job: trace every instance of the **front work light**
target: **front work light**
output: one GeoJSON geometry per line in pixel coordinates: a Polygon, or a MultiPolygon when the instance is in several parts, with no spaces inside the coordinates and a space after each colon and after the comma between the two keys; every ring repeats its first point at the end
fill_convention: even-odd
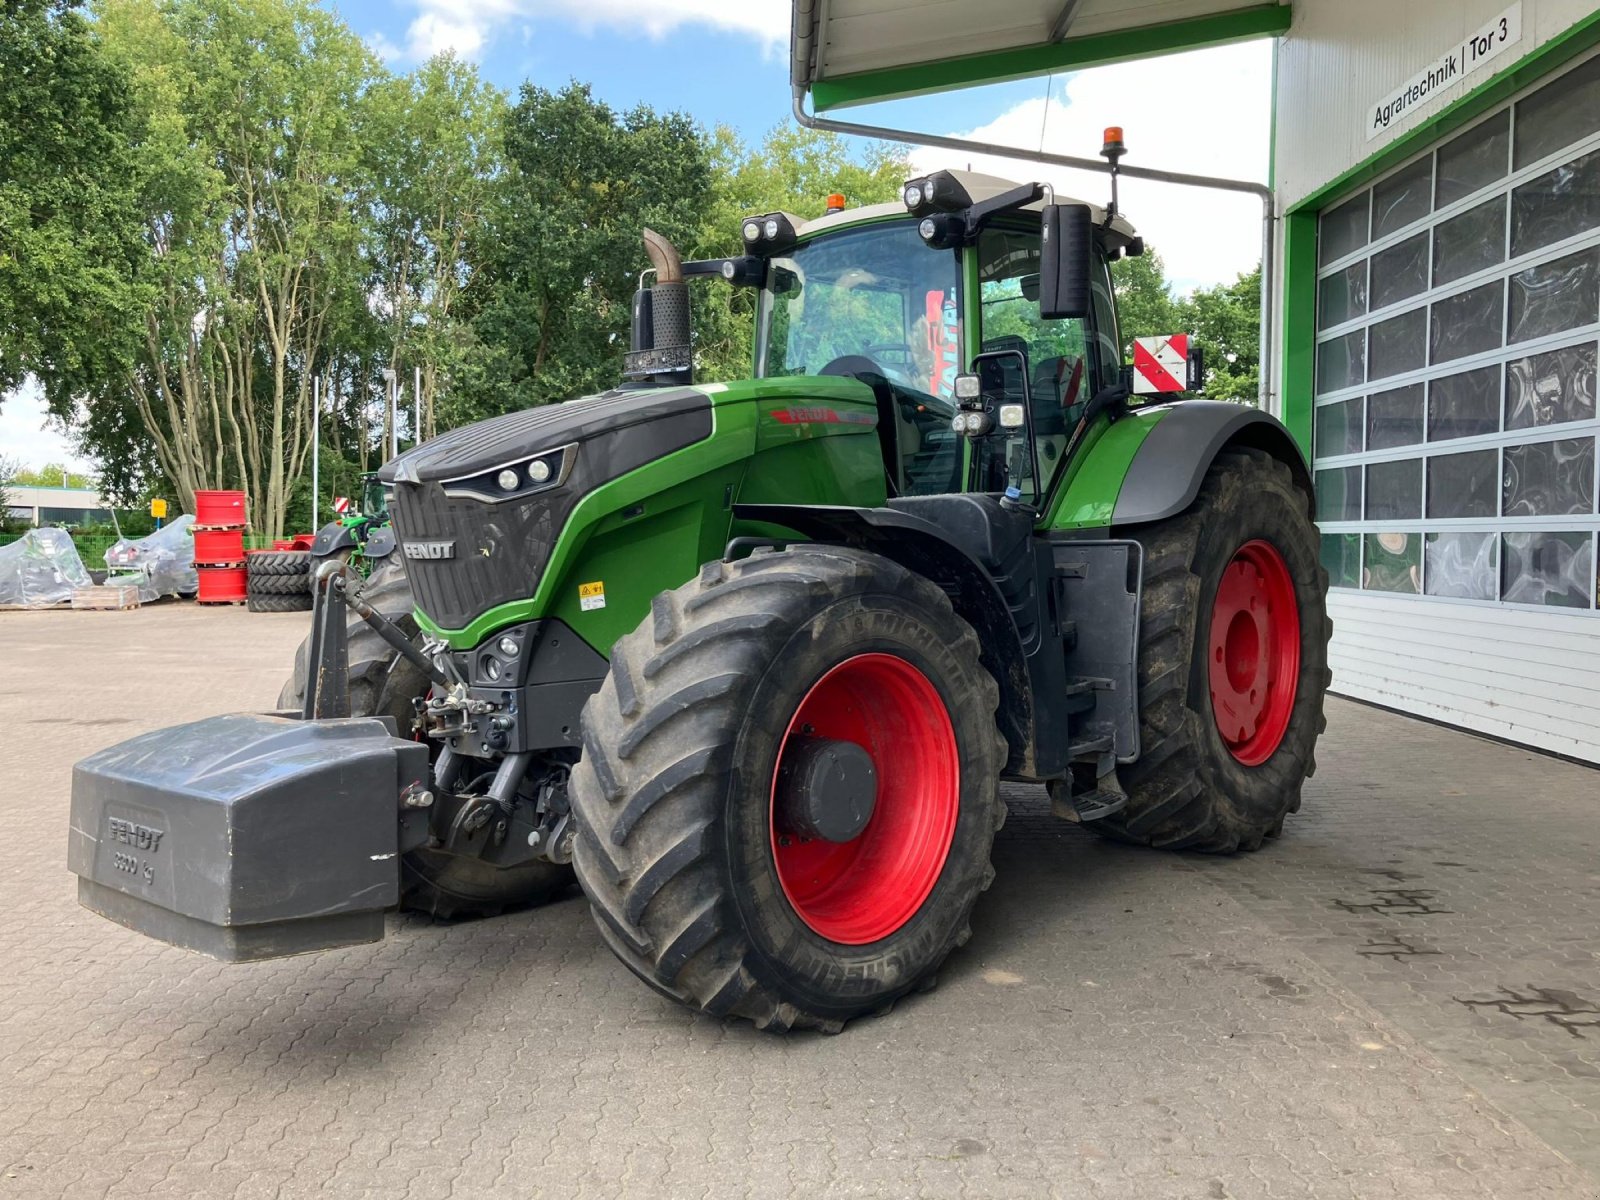
{"type": "Polygon", "coordinates": [[[948,249],[961,245],[966,235],[966,224],[961,215],[954,213],[938,213],[925,217],[919,222],[918,229],[919,234],[927,245],[935,249],[948,249]]]}
{"type": "Polygon", "coordinates": [[[940,171],[929,176],[908,181],[902,189],[902,199],[907,209],[915,215],[923,215],[930,212],[958,212],[971,206],[972,202],[970,195],[954,174],[948,171],[940,171]]]}
{"type": "Polygon", "coordinates": [[[741,231],[747,254],[771,256],[783,253],[792,248],[797,239],[793,223],[787,214],[781,212],[748,217],[743,221],[741,231]]]}

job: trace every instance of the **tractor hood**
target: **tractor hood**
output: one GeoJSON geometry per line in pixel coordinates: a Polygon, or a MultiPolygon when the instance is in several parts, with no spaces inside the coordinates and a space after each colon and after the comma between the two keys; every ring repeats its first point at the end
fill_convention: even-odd
{"type": "Polygon", "coordinates": [[[379,477],[393,488],[392,519],[419,610],[441,629],[463,629],[483,611],[532,595],[567,520],[580,500],[598,487],[652,461],[711,436],[711,403],[705,392],[686,388],[612,391],[574,401],[516,412],[451,431],[398,457],[382,469],[379,477]]]}

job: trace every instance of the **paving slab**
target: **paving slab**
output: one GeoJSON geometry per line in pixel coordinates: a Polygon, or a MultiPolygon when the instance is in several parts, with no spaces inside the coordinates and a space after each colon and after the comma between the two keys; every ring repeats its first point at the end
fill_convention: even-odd
{"type": "Polygon", "coordinates": [[[997,842],[997,879],[938,988],[835,1036],[773,1037],[680,1011],[640,986],[603,948],[580,897],[491,920],[449,925],[397,914],[379,945],[233,967],[148,942],[78,908],[64,861],[70,765],[80,756],[152,727],[223,711],[271,707],[306,618],[164,603],[134,611],[0,614],[0,814],[8,848],[0,882],[0,1197],[390,1197],[567,1196],[1322,1198],[1600,1197],[1600,777],[1595,771],[1342,701],[1332,701],[1319,771],[1283,838],[1257,854],[1210,860],[1116,847],[1054,819],[1039,788],[1007,788],[1013,816],[997,842]]]}

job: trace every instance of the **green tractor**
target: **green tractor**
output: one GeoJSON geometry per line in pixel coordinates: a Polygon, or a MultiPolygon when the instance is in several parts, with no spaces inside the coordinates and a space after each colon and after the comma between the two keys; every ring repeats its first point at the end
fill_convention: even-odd
{"type": "Polygon", "coordinates": [[[278,714],[224,716],[144,735],[88,758],[74,770],[71,857],[83,904],[140,932],[227,959],[257,959],[379,939],[394,905],[450,916],[494,913],[583,888],[605,942],[651,988],[692,1008],[773,1029],[833,1029],[932,983],[994,877],[990,848],[1006,814],[1001,781],[1046,783],[1057,815],[1121,842],[1211,852],[1257,849],[1298,807],[1323,720],[1328,624],[1308,468],[1288,432],[1261,410],[1201,400],[1137,404],[1123,362],[1108,264],[1143,247],[1128,221],[1086,204],[1046,202],[1046,187],[942,171],[908,183],[901,202],[805,219],[772,212],[742,222],[742,254],[693,263],[647,232],[654,284],[638,293],[624,385],[600,395],[487,420],[424,443],[384,467],[400,549],[364,583],[335,561],[317,569],[313,634],[278,714]],[[714,384],[693,381],[688,280],[756,289],[758,320],[753,377],[714,384]]]}
{"type": "Polygon", "coordinates": [[[362,575],[366,575],[395,549],[396,543],[390,519],[387,489],[376,471],[360,475],[361,489],[358,507],[323,526],[316,534],[311,549],[312,562],[334,557],[350,564],[362,575]]]}

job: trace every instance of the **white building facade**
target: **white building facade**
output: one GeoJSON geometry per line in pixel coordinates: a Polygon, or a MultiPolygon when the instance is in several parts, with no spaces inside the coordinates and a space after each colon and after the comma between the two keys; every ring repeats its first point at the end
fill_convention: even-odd
{"type": "Polygon", "coordinates": [[[1334,692],[1585,760],[1600,761],[1600,612],[1597,608],[1597,377],[1600,373],[1600,11],[1571,0],[1293,0],[1291,24],[1277,45],[1274,164],[1279,219],[1274,289],[1281,346],[1273,376],[1275,405],[1314,459],[1324,562],[1330,572],[1334,692]]]}

